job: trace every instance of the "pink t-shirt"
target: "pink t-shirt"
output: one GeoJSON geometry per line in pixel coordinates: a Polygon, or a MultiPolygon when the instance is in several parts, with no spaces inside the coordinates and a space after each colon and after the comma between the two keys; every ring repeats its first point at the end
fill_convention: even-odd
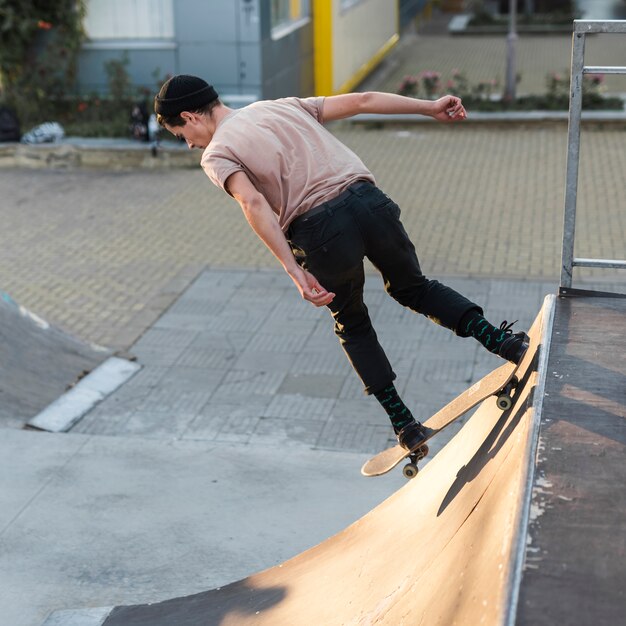
{"type": "Polygon", "coordinates": [[[226,191],[226,182],[229,176],[238,171],[245,172],[255,187],[266,199],[278,217],[281,228],[285,230],[293,219],[319,204],[337,196],[358,180],[367,180],[375,183],[373,175],[356,155],[325,129],[321,122],[324,97],[302,99],[292,97],[270,101],[261,101],[233,111],[223,119],[202,156],[202,167],[212,182],[226,191]]]}

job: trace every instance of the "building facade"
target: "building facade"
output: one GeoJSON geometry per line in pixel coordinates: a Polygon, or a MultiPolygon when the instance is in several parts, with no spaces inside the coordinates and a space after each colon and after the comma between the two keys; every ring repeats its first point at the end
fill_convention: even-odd
{"type": "Polygon", "coordinates": [[[144,87],[153,92],[166,76],[181,73],[195,74],[211,82],[230,105],[285,96],[341,93],[354,88],[398,42],[401,27],[428,4],[430,0],[88,0],[85,27],[88,37],[81,54],[79,72],[79,89],[84,93],[107,93],[109,82],[106,65],[110,61],[122,62],[134,86],[144,87]]]}

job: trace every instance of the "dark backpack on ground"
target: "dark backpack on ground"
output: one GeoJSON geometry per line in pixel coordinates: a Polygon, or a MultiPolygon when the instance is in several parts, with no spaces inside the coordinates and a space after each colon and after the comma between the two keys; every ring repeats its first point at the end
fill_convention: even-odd
{"type": "Polygon", "coordinates": [[[19,121],[14,111],[6,106],[0,106],[0,142],[19,142],[21,135],[19,121]]]}

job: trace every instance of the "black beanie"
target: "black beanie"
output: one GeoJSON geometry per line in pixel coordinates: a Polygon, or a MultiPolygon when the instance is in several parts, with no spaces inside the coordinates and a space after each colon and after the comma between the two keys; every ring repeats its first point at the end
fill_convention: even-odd
{"type": "Polygon", "coordinates": [[[176,75],[164,83],[155,99],[155,112],[166,117],[178,116],[183,111],[195,111],[217,99],[218,95],[214,88],[201,78],[189,75],[176,75]]]}

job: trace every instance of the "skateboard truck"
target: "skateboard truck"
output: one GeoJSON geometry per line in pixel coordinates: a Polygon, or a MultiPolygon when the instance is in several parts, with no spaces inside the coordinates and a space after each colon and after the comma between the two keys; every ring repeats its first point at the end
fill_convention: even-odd
{"type": "MultiPolygon", "coordinates": [[[[414,451],[407,455],[409,462],[404,466],[402,471],[405,478],[410,479],[415,478],[419,471],[418,462],[427,456],[429,450],[428,445],[423,444],[414,451]]],[[[512,398],[512,394],[519,384],[518,378],[514,375],[509,382],[496,394],[496,404],[499,409],[503,411],[509,410],[512,406],[513,402],[512,398]]]]}
{"type": "Polygon", "coordinates": [[[519,384],[519,380],[516,376],[512,376],[514,377],[503,387],[501,391],[496,394],[497,396],[496,404],[499,409],[503,411],[509,410],[513,403],[512,394],[519,384]]]}
{"type": "Polygon", "coordinates": [[[410,462],[406,464],[403,468],[403,474],[405,478],[410,479],[414,478],[417,474],[419,470],[417,463],[427,456],[429,449],[427,445],[423,444],[413,452],[408,455],[410,462]]]}

